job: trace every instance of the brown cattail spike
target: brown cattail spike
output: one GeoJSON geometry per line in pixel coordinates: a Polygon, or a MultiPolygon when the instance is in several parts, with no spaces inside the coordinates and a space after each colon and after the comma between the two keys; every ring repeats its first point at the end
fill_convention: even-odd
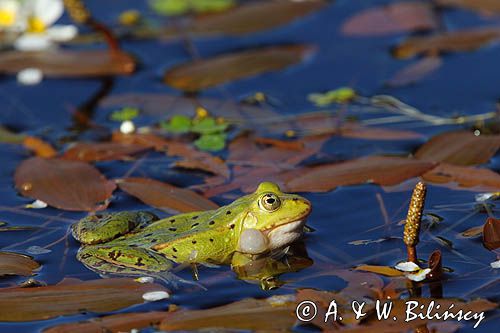
{"type": "Polygon", "coordinates": [[[425,183],[419,182],[415,187],[412,195],[409,207],[404,230],[403,239],[407,247],[408,251],[408,260],[411,261],[416,262],[416,246],[419,241],[419,236],[422,214],[425,202],[426,188],[425,183]]]}

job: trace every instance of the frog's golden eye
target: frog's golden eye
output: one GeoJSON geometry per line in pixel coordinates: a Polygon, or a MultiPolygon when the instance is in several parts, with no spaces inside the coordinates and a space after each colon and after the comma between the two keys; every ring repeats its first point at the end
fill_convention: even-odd
{"type": "Polygon", "coordinates": [[[260,207],[267,211],[271,212],[276,210],[280,207],[281,203],[281,202],[278,196],[272,193],[268,193],[263,195],[260,199],[259,203],[260,207]]]}

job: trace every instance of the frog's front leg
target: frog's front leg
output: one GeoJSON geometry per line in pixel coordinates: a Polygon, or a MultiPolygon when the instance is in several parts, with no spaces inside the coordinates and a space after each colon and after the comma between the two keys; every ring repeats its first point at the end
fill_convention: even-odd
{"type": "Polygon", "coordinates": [[[95,244],[108,242],[137,228],[142,228],[159,219],[157,216],[149,212],[137,211],[139,212],[123,212],[100,215],[91,215],[84,218],[72,226],[72,232],[75,239],[84,244],[95,244]]]}
{"type": "Polygon", "coordinates": [[[162,272],[171,269],[173,264],[170,260],[160,254],[150,250],[138,247],[110,245],[87,245],[80,248],[76,258],[89,268],[101,274],[119,274],[140,275],[152,272],[162,272]]]}

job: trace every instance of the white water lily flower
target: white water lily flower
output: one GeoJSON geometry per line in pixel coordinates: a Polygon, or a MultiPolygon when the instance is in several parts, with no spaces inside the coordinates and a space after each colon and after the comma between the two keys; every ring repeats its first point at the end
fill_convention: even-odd
{"type": "Polygon", "coordinates": [[[55,43],[67,41],[73,38],[77,35],[77,30],[76,26],[70,25],[53,25],[63,15],[64,9],[64,5],[62,0],[0,0],[0,31],[13,32],[21,35],[15,40],[14,45],[15,48],[22,51],[33,51],[44,50],[55,46],[55,43]]]}
{"type": "Polygon", "coordinates": [[[431,271],[431,269],[429,268],[423,269],[419,266],[416,264],[412,262],[401,262],[396,265],[395,268],[400,271],[404,272],[405,276],[409,279],[413,281],[418,282],[423,281],[431,271]]]}
{"type": "Polygon", "coordinates": [[[411,273],[405,274],[407,278],[413,281],[418,282],[423,281],[426,277],[431,271],[430,267],[425,269],[422,269],[418,271],[415,273],[411,273]]]}
{"type": "Polygon", "coordinates": [[[495,269],[499,269],[500,267],[500,259],[491,263],[490,264],[491,267],[495,269]]]}
{"type": "Polygon", "coordinates": [[[415,272],[421,270],[421,268],[416,264],[412,262],[400,262],[402,263],[398,263],[395,267],[397,270],[405,272],[415,272]]]}

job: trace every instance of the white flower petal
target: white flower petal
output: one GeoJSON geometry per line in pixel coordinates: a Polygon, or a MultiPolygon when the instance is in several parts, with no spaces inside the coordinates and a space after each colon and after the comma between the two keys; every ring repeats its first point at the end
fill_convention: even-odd
{"type": "Polygon", "coordinates": [[[497,260],[497,261],[490,263],[490,265],[491,267],[496,269],[500,268],[500,260],[497,260]]]}
{"type": "Polygon", "coordinates": [[[25,206],[27,208],[38,209],[42,209],[47,207],[48,206],[47,203],[44,202],[40,200],[35,200],[34,202],[25,206]]]}
{"type": "Polygon", "coordinates": [[[147,276],[143,276],[143,277],[136,278],[135,281],[139,283],[153,283],[154,281],[155,280],[151,277],[147,276]]]}
{"type": "Polygon", "coordinates": [[[45,50],[51,48],[53,44],[46,34],[24,34],[18,38],[14,43],[14,47],[18,50],[23,51],[36,51],[45,50]]]}
{"type": "Polygon", "coordinates": [[[475,195],[475,201],[478,202],[483,202],[488,200],[497,194],[498,193],[480,193],[475,195]]]}
{"type": "Polygon", "coordinates": [[[147,301],[156,301],[169,298],[170,297],[169,293],[168,293],[164,291],[151,291],[153,292],[148,292],[142,295],[143,299],[147,301]]]}
{"type": "Polygon", "coordinates": [[[120,126],[120,132],[124,134],[130,134],[134,132],[135,130],[135,126],[133,122],[129,120],[125,121],[123,121],[120,126]]]}
{"type": "MultiPolygon", "coordinates": [[[[36,68],[26,68],[17,73],[17,80],[20,84],[25,85],[34,85],[38,84],[42,81],[43,77],[43,74],[41,70],[36,68]]],[[[34,208],[39,208],[37,207],[31,207],[34,208]]],[[[46,207],[41,207],[44,208],[46,207]]]]}
{"type": "Polygon", "coordinates": [[[420,267],[416,264],[412,262],[403,262],[399,263],[394,267],[398,270],[405,272],[414,272],[420,270],[420,267]]]}
{"type": "Polygon", "coordinates": [[[406,277],[411,280],[417,282],[419,282],[425,279],[427,274],[432,270],[430,268],[426,268],[426,269],[419,270],[418,272],[414,273],[406,274],[406,277]]]}
{"type": "Polygon", "coordinates": [[[78,32],[77,26],[73,25],[54,25],[48,29],[47,28],[46,33],[51,40],[58,42],[65,42],[70,40],[77,36],[78,32]]]}
{"type": "Polygon", "coordinates": [[[32,15],[41,20],[46,26],[50,26],[54,23],[63,15],[64,9],[63,0],[33,0],[32,15]]]}

